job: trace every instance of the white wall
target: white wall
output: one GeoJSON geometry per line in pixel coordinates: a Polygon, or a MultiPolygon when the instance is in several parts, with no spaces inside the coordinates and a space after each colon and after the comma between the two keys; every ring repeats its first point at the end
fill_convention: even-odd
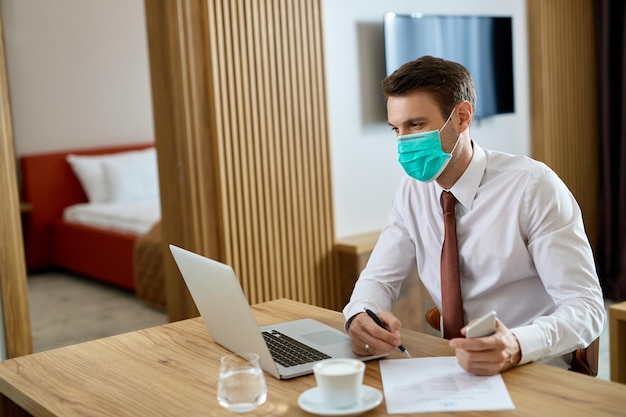
{"type": "Polygon", "coordinates": [[[324,0],[325,57],[332,158],[336,234],[338,238],[380,229],[386,221],[386,215],[402,171],[397,159],[395,136],[386,123],[385,104],[379,85],[385,74],[382,18],[385,12],[409,13],[416,12],[439,14],[456,14],[513,16],[513,28],[515,91],[515,113],[488,118],[473,124],[471,131],[473,139],[483,147],[519,154],[530,154],[530,130],[526,6],[525,0],[502,1],[498,0],[442,0],[436,1],[414,0],[324,0]]]}
{"type": "Polygon", "coordinates": [[[147,43],[143,0],[2,0],[2,14],[15,145],[17,155],[64,149],[154,141],[147,43]]]}
{"type": "MultiPolygon", "coordinates": [[[[21,154],[64,149],[148,141],[154,140],[143,0],[1,0],[16,153],[21,154]]],[[[403,13],[419,11],[426,13],[513,15],[516,113],[483,120],[472,127],[472,135],[482,146],[514,153],[530,154],[526,13],[525,0],[442,0],[436,1],[414,0],[323,0],[327,81],[334,194],[336,237],[342,237],[381,229],[402,170],[397,160],[394,136],[385,121],[385,107],[379,85],[385,74],[382,29],[382,15],[388,11],[403,13]]]]}

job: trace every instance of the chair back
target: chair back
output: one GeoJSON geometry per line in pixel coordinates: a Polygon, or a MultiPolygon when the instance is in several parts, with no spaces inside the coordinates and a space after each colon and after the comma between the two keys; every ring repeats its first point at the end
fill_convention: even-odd
{"type": "Polygon", "coordinates": [[[595,377],[598,373],[599,351],[600,338],[596,338],[587,348],[574,350],[570,370],[595,377]]]}

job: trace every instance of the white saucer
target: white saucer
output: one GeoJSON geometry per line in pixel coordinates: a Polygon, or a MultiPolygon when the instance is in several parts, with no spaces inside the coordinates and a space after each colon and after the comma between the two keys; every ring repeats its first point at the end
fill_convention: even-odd
{"type": "Polygon", "coordinates": [[[325,416],[357,416],[378,406],[383,401],[383,396],[381,392],[375,388],[363,385],[361,389],[359,401],[354,407],[343,409],[336,409],[330,408],[325,404],[323,404],[319,395],[319,391],[317,387],[308,390],[302,393],[298,399],[298,405],[305,411],[314,414],[325,416]]]}

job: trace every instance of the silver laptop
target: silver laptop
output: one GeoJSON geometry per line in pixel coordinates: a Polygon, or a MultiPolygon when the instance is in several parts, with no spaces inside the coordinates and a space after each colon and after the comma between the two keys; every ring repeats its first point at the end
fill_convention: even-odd
{"type": "Polygon", "coordinates": [[[260,356],[260,365],[268,373],[277,378],[287,379],[312,373],[312,367],[317,361],[331,357],[347,357],[365,360],[379,358],[386,355],[358,356],[352,352],[349,336],[343,332],[312,319],[296,320],[259,328],[233,269],[229,266],[172,245],[168,245],[212,339],[219,344],[231,351],[237,353],[253,351],[260,356]],[[305,350],[302,357],[294,358],[292,352],[286,355],[280,354],[282,344],[288,344],[287,349],[305,350]]]}

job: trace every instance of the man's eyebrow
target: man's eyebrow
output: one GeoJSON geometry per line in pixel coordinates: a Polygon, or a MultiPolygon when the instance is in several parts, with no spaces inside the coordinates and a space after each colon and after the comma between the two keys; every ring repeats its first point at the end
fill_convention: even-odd
{"type": "Polygon", "coordinates": [[[424,122],[428,121],[428,119],[427,117],[414,117],[416,118],[412,118],[405,121],[404,123],[424,122]]]}
{"type": "MultiPolygon", "coordinates": [[[[416,117],[414,118],[408,119],[400,123],[400,125],[405,125],[415,123],[422,123],[427,121],[429,119],[425,117],[416,117]]],[[[393,127],[397,127],[396,126],[389,122],[388,121],[389,126],[393,127]]]]}

